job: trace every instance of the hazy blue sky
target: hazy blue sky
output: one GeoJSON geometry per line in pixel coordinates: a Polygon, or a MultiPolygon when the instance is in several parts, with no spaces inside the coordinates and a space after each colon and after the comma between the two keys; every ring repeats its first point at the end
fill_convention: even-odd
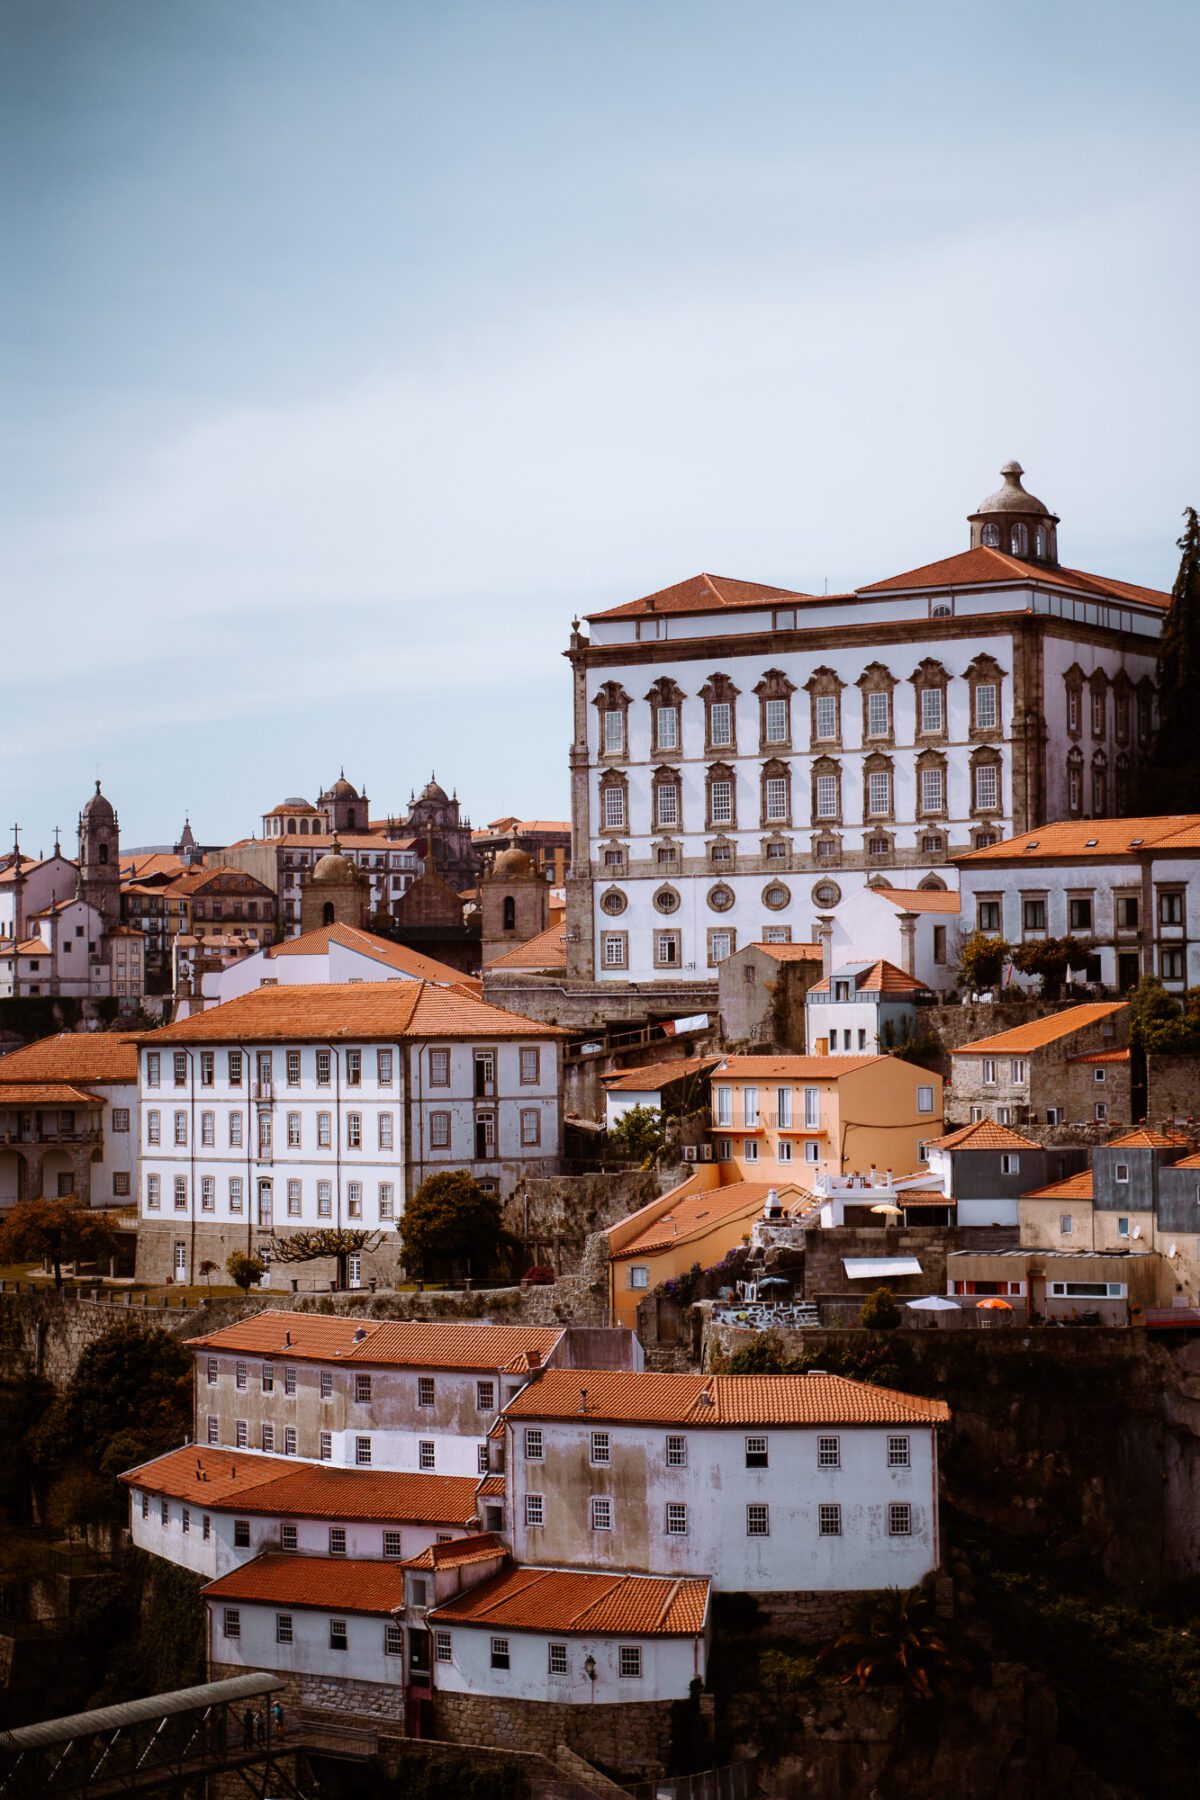
{"type": "Polygon", "coordinates": [[[893,573],[966,543],[965,515],[1017,455],[1032,489],[1061,513],[1064,561],[1168,587],[1181,507],[1200,498],[1195,382],[1198,7],[1166,4],[853,4],[331,0],[0,0],[3,277],[1,819],[21,818],[28,850],[73,821],[98,766],[129,843],[171,839],[187,807],[202,839],[236,837],[285,794],[313,793],[344,764],[382,813],[436,768],[480,822],[504,812],[564,816],[570,687],[561,657],[572,614],[636,596],[702,569],[816,590],[893,573]]]}

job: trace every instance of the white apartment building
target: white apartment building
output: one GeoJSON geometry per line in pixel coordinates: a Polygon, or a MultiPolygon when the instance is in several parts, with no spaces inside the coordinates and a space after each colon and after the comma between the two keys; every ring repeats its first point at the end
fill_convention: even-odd
{"type": "Polygon", "coordinates": [[[395,1269],[394,1235],[407,1197],[429,1174],[465,1169],[484,1185],[506,1195],[521,1175],[556,1173],[561,1143],[561,1036],[556,1028],[508,1014],[463,992],[414,981],[258,989],[140,1039],[142,1126],[139,1273],[193,1280],[203,1259],[222,1265],[234,1248],[270,1252],[270,1237],[305,1228],[362,1228],[383,1234],[384,1247],[349,1272],[352,1283],[372,1272],[388,1277],[395,1269]]]}
{"type": "Polygon", "coordinates": [[[1057,816],[1109,816],[1124,809],[1134,768],[1152,739],[1157,642],[1169,596],[1059,564],[1056,515],[1023,489],[1018,463],[1004,468],[1003,486],[972,514],[969,550],[843,594],[818,596],[705,575],[589,617],[587,636],[576,625],[568,651],[574,674],[570,975],[613,983],[710,980],[723,957],[750,941],[811,941],[876,873],[905,888],[947,888],[955,857],[1057,816]]]}
{"type": "MultiPolygon", "coordinates": [[[[1177,995],[1200,982],[1200,814],[1112,820],[1063,818],[995,844],[959,859],[962,929],[1005,938],[1010,943],[1074,936],[1092,947],[1091,965],[1080,978],[1123,994],[1149,974],[1177,995]]],[[[1012,984],[1027,987],[1039,979],[1012,971],[1012,984]]]]}
{"type": "Polygon", "coordinates": [[[0,1059],[0,1210],[25,1198],[75,1195],[96,1207],[130,1204],[136,1193],[138,1158],[138,1088],[137,1047],[133,1034],[118,1031],[63,1032],[18,1048],[0,1059]]]}
{"type": "Polygon", "coordinates": [[[287,986],[399,980],[423,980],[480,994],[480,982],[416,950],[361,928],[337,922],[266,947],[202,978],[204,1000],[223,1003],[260,986],[287,986]]]}
{"type": "Polygon", "coordinates": [[[716,1590],[766,1593],[912,1586],[938,1565],[936,1426],[950,1416],[943,1402],[893,1394],[835,1376],[747,1377],[546,1370],[507,1405],[503,1418],[509,1540],[518,1563],[709,1576],[716,1590]]]}

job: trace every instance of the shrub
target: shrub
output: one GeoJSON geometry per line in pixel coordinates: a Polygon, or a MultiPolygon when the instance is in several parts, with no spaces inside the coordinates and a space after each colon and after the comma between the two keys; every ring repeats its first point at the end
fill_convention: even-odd
{"type": "Polygon", "coordinates": [[[266,1272],[266,1265],[262,1258],[240,1251],[234,1251],[227,1260],[226,1270],[232,1282],[242,1291],[248,1294],[250,1287],[261,1280],[266,1272]]]}
{"type": "Polygon", "coordinates": [[[651,1165],[665,1145],[665,1126],[662,1112],[658,1109],[637,1104],[623,1114],[608,1131],[608,1145],[619,1155],[634,1158],[646,1165],[651,1165]]]}
{"type": "Polygon", "coordinates": [[[890,1330],[900,1325],[902,1315],[899,1304],[893,1292],[886,1287],[880,1286],[863,1302],[858,1321],[863,1327],[873,1330],[890,1330]]]}
{"type": "Polygon", "coordinates": [[[994,988],[999,985],[1004,964],[1010,953],[1010,946],[1001,937],[989,937],[976,930],[961,945],[958,964],[957,984],[975,992],[994,988]]]}
{"type": "Polygon", "coordinates": [[[430,1177],[418,1187],[407,1204],[400,1222],[401,1255],[408,1274],[424,1279],[450,1276],[460,1271],[480,1279],[493,1269],[502,1246],[508,1242],[502,1223],[500,1198],[483,1190],[467,1171],[448,1171],[430,1177]]]}

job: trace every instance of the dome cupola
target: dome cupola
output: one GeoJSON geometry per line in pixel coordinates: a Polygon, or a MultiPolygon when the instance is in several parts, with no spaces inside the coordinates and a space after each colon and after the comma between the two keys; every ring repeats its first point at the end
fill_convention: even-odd
{"type": "Polygon", "coordinates": [[[1023,468],[1016,460],[1006,463],[1001,470],[1003,486],[987,497],[969,517],[972,548],[983,547],[997,550],[1026,562],[1052,566],[1058,564],[1056,528],[1060,520],[1041,500],[1027,492],[1022,484],[1023,468]]]}

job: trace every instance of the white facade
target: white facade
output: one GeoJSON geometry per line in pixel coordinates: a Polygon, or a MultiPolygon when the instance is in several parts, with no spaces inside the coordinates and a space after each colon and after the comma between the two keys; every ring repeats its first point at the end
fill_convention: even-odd
{"type": "Polygon", "coordinates": [[[429,1625],[443,1640],[440,1651],[435,1637],[434,1685],[437,1690],[543,1702],[601,1704],[684,1699],[693,1679],[706,1677],[708,1637],[640,1637],[636,1633],[614,1636],[519,1629],[482,1623],[439,1625],[435,1613],[429,1625]],[[497,1667],[494,1646],[499,1639],[509,1667],[497,1667]],[[594,1664],[594,1680],[585,1667],[589,1656],[594,1664]],[[637,1650],[636,1660],[622,1653],[637,1650]]]}
{"type": "Polygon", "coordinates": [[[348,1571],[346,1604],[338,1611],[288,1603],[254,1603],[241,1600],[207,1599],[210,1660],[252,1671],[267,1669],[280,1674],[375,1683],[395,1689],[396,1721],[403,1719],[403,1663],[401,1630],[389,1616],[353,1612],[353,1583],[348,1571]],[[288,1641],[281,1641],[280,1618],[287,1621],[288,1641]],[[334,1647],[334,1624],[344,1627],[334,1647]]]}
{"type": "Polygon", "coordinates": [[[343,941],[331,934],[325,946],[308,954],[298,950],[263,949],[203,978],[204,999],[221,1003],[264,985],[278,986],[349,983],[359,981],[438,979],[437,969],[447,982],[465,982],[467,977],[428,958],[378,938],[379,954],[343,941]],[[406,958],[412,962],[410,967],[399,966],[406,958]]]}
{"type": "Polygon", "coordinates": [[[958,957],[960,922],[958,910],[923,910],[930,897],[902,889],[909,904],[900,904],[892,895],[896,891],[866,885],[858,888],[837,908],[831,924],[830,943],[833,963],[882,958],[910,971],[916,980],[935,993],[947,993],[954,988],[958,957]]]}
{"type": "Polygon", "coordinates": [[[38,861],[23,860],[19,868],[11,866],[0,872],[0,940],[26,937],[32,916],[57,903],[74,895],[78,878],[78,866],[56,850],[51,857],[38,861]]]}
{"type": "Polygon", "coordinates": [[[716,1590],[750,1592],[910,1587],[937,1565],[936,1453],[933,1428],[926,1426],[694,1427],[534,1419],[507,1421],[506,1465],[510,1539],[517,1562],[710,1577],[716,1590]]]}

